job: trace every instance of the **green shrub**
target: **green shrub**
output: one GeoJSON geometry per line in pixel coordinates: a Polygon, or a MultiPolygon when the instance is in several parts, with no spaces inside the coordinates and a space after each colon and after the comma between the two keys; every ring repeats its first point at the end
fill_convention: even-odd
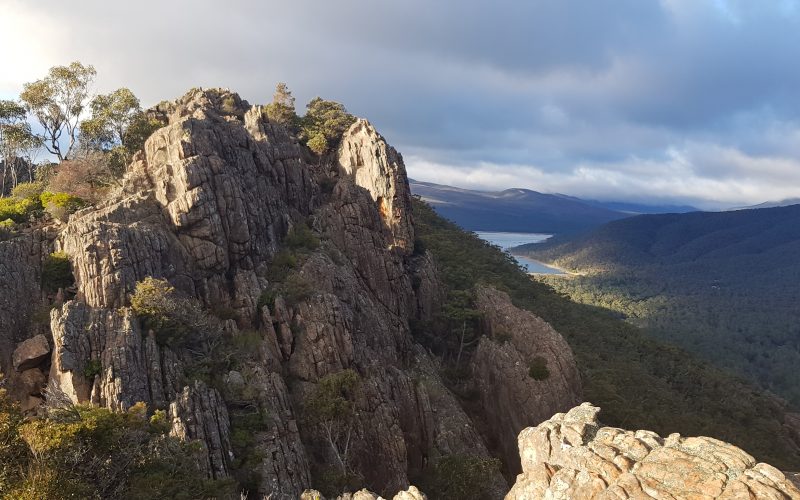
{"type": "Polygon", "coordinates": [[[249,353],[255,352],[258,348],[263,340],[261,333],[256,330],[248,330],[242,330],[232,337],[231,344],[234,350],[238,353],[240,357],[244,357],[249,353]]]}
{"type": "Polygon", "coordinates": [[[328,145],[327,140],[324,134],[319,132],[309,139],[306,144],[311,151],[318,156],[322,156],[328,149],[328,145]]]}
{"type": "Polygon", "coordinates": [[[274,313],[274,308],[275,300],[277,296],[277,291],[273,288],[268,288],[261,293],[258,299],[257,306],[259,312],[264,306],[268,307],[271,313],[274,313]]]}
{"type": "Polygon", "coordinates": [[[61,289],[68,288],[74,284],[74,279],[69,258],[64,252],[54,252],[47,257],[43,263],[42,268],[42,288],[49,292],[55,292],[61,289]]]}
{"type": "Polygon", "coordinates": [[[4,498],[27,499],[50,498],[127,498],[131,499],[164,498],[186,499],[220,497],[230,492],[230,482],[208,480],[202,467],[202,448],[195,443],[187,443],[167,435],[168,428],[148,418],[146,405],[139,403],[126,412],[113,412],[107,409],[87,406],[77,406],[51,412],[47,418],[25,420],[16,406],[0,390],[0,494],[4,498]]]}
{"type": "Polygon", "coordinates": [[[320,379],[315,388],[304,401],[305,417],[315,422],[346,419],[353,413],[353,399],[355,391],[360,384],[361,380],[360,376],[351,368],[340,372],[328,375],[320,379]]]}
{"type": "Polygon", "coordinates": [[[180,295],[166,280],[148,277],[137,284],[134,292],[131,297],[131,307],[135,314],[144,320],[145,328],[155,331],[157,343],[170,346],[185,345],[192,341],[198,341],[219,333],[218,327],[206,312],[202,310],[198,302],[194,299],[180,295]]]}
{"type": "Polygon", "coordinates": [[[292,270],[298,266],[298,260],[297,255],[287,250],[280,250],[273,258],[269,267],[268,276],[267,276],[270,281],[279,282],[284,280],[292,270]]]}
{"type": "Polygon", "coordinates": [[[308,298],[312,295],[314,288],[304,277],[297,273],[291,273],[286,279],[281,288],[285,300],[288,305],[294,306],[308,298]]]}
{"type": "Polygon", "coordinates": [[[41,206],[39,202],[30,199],[0,198],[0,221],[11,220],[16,223],[27,222],[36,211],[41,210],[41,206]]]}
{"type": "Polygon", "coordinates": [[[220,107],[221,111],[228,114],[241,114],[237,108],[236,100],[231,96],[226,96],[222,101],[220,107]]]}
{"type": "Polygon", "coordinates": [[[327,145],[332,149],[337,147],[344,133],[357,118],[347,112],[346,108],[341,104],[333,101],[329,101],[316,97],[307,104],[307,110],[305,116],[300,119],[301,135],[304,140],[308,141],[321,134],[327,145]]]}
{"type": "Polygon", "coordinates": [[[90,359],[86,364],[84,368],[83,373],[86,378],[91,380],[102,372],[102,366],[100,360],[96,359],[90,359]]]}
{"type": "Polygon", "coordinates": [[[0,221],[0,241],[4,240],[10,237],[16,225],[13,220],[9,219],[4,220],[0,221]]]}
{"type": "Polygon", "coordinates": [[[538,381],[546,380],[550,374],[549,370],[547,366],[547,360],[543,357],[539,356],[535,356],[529,364],[529,369],[528,373],[531,378],[538,381]]]}
{"type": "Polygon", "coordinates": [[[288,249],[299,251],[312,251],[317,249],[320,243],[318,238],[313,233],[309,227],[304,223],[299,223],[294,225],[285,238],[284,243],[288,249]]]}
{"type": "Polygon", "coordinates": [[[34,182],[20,183],[11,191],[11,196],[19,200],[26,199],[33,201],[39,200],[40,195],[44,192],[44,183],[37,181],[34,182]]]}
{"type": "Polygon", "coordinates": [[[364,478],[353,471],[342,472],[339,468],[333,467],[317,466],[312,469],[312,483],[317,490],[328,498],[337,498],[337,495],[345,491],[356,491],[363,487],[364,483],[364,478]]]}
{"type": "Polygon", "coordinates": [[[86,202],[80,198],[67,193],[62,192],[54,193],[45,191],[39,197],[41,204],[50,215],[62,221],[66,221],[69,215],[86,206],[86,202]]]}
{"type": "Polygon", "coordinates": [[[442,500],[481,500],[488,497],[491,491],[492,480],[500,470],[500,460],[493,458],[487,458],[468,455],[449,455],[441,458],[425,471],[419,481],[421,488],[431,498],[436,498],[442,500]]]}

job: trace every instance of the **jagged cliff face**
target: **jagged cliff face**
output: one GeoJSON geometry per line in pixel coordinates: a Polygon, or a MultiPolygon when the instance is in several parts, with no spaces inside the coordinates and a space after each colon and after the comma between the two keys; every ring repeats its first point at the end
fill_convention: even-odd
{"type": "MultiPolygon", "coordinates": [[[[174,435],[203,441],[207,451],[207,470],[213,477],[228,477],[238,460],[232,442],[236,401],[227,394],[245,385],[266,420],[250,433],[258,460],[247,465],[260,484],[254,494],[293,499],[312,484],[313,464],[336,463],[319,431],[304,424],[304,400],[323,377],[350,369],[362,380],[357,393],[349,454],[352,469],[374,490],[391,493],[408,487],[409,481],[440,455],[461,454],[489,457],[484,438],[440,379],[437,361],[411,339],[409,319],[430,319],[442,302],[444,291],[430,255],[413,255],[414,232],[409,189],[401,156],[365,120],[356,121],[343,136],[332,173],[312,160],[283,128],[264,120],[260,107],[252,107],[227,91],[194,90],[175,103],[158,108],[167,125],[154,133],[128,170],[121,189],[106,202],[74,214],[58,236],[54,247],[70,255],[77,286],[76,296],[51,312],[52,352],[48,377],[75,402],[88,402],[122,411],[141,401],[168,412],[174,435]],[[188,372],[194,355],[189,349],[163,344],[128,307],[136,283],[149,276],[165,279],[182,293],[199,300],[208,311],[228,310],[221,333],[232,338],[257,332],[259,345],[243,370],[222,374],[223,386],[192,378],[188,372]],[[289,300],[280,294],[267,304],[258,299],[269,289],[272,261],[291,227],[308,223],[322,244],[305,258],[295,273],[313,288],[300,299],[289,300]],[[332,178],[336,181],[332,190],[321,185],[332,178]]],[[[492,481],[493,497],[500,498],[509,488],[499,473],[492,481]]],[[[35,274],[1,285],[23,287],[39,279],[35,274]]],[[[38,262],[41,258],[31,249],[17,250],[38,262]]]]}
{"type": "Polygon", "coordinates": [[[582,399],[580,378],[571,349],[561,335],[542,319],[513,305],[507,293],[487,287],[477,289],[477,307],[483,314],[486,336],[482,337],[472,359],[471,367],[490,429],[491,436],[496,443],[509,470],[518,471],[520,463],[515,440],[520,430],[548,419],[553,414],[580,403],[582,399]],[[530,372],[530,365],[537,359],[548,372],[534,379],[530,372]]]}
{"type": "Polygon", "coordinates": [[[23,410],[30,411],[42,402],[42,390],[46,381],[46,372],[49,366],[50,345],[44,334],[48,333],[47,322],[48,296],[41,288],[41,269],[44,258],[52,252],[53,230],[31,230],[21,237],[0,242],[0,373],[5,375],[10,395],[20,401],[23,410]],[[28,341],[37,337],[37,341],[28,341]]]}

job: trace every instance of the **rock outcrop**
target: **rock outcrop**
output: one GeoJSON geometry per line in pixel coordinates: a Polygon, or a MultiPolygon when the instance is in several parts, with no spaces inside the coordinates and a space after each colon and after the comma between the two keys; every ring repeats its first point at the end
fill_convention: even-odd
{"type": "Polygon", "coordinates": [[[492,441],[497,444],[510,471],[520,470],[516,443],[517,436],[522,429],[541,423],[555,413],[565,411],[581,402],[581,385],[579,375],[571,349],[561,335],[542,319],[513,305],[508,294],[489,287],[480,287],[476,293],[476,305],[483,314],[485,336],[481,339],[473,357],[471,367],[478,389],[492,441]],[[532,372],[531,366],[536,364],[541,373],[532,372]]]}
{"type": "Polygon", "coordinates": [[[19,373],[39,365],[44,361],[49,358],[51,350],[48,340],[44,335],[40,334],[22,342],[14,351],[12,357],[12,363],[14,367],[19,373]]]}
{"type": "MultiPolygon", "coordinates": [[[[363,489],[354,493],[346,493],[337,497],[336,500],[385,500],[384,498],[366,489],[363,489]]],[[[391,500],[427,500],[427,496],[421,492],[416,487],[412,486],[406,490],[398,492],[391,500]]],[[[321,493],[315,490],[305,490],[300,496],[300,500],[325,500],[321,493]]]]}
{"type": "Polygon", "coordinates": [[[560,413],[538,426],[525,429],[519,436],[519,447],[523,471],[506,500],[571,499],[685,499],[689,500],[780,499],[800,499],[800,492],[785,475],[773,467],[756,461],[750,455],[730,444],[707,437],[682,437],[676,433],[664,438],[650,431],[632,431],[600,426],[596,416],[600,410],[587,402],[564,413],[560,413]]]}
{"type": "MultiPolygon", "coordinates": [[[[228,90],[197,90],[154,111],[165,124],[149,138],[126,173],[122,187],[107,201],[74,214],[58,236],[57,247],[70,256],[77,286],[77,296],[51,312],[53,351],[50,379],[73,400],[124,410],[141,401],[168,412],[174,435],[204,443],[207,454],[205,464],[210,477],[228,477],[244,459],[257,485],[250,493],[278,500],[296,498],[314,482],[314,475],[342,459],[305,412],[306,399],[321,379],[351,369],[359,378],[348,435],[347,468],[380,493],[408,489],[410,480],[443,455],[459,453],[488,458],[490,454],[467,414],[440,380],[434,359],[412,341],[409,320],[434,316],[443,293],[431,255],[415,253],[410,194],[402,157],[363,119],[346,130],[335,158],[337,173],[308,160],[301,146],[280,126],[268,121],[260,107],[252,107],[228,90]],[[198,360],[197,351],[160,341],[129,308],[130,294],[146,276],[166,280],[184,296],[197,301],[206,311],[226,318],[215,342],[233,342],[242,335],[258,344],[242,358],[237,369],[199,379],[192,374],[198,360]],[[288,232],[307,226],[319,242],[294,256],[284,242],[288,232]],[[277,254],[291,260],[290,279],[273,271],[277,254]]],[[[501,498],[508,486],[498,472],[492,480],[493,498],[501,498]]],[[[411,489],[398,498],[417,498],[411,489]]]]}
{"type": "Polygon", "coordinates": [[[15,370],[12,361],[12,354],[21,342],[46,331],[46,319],[41,326],[33,323],[44,304],[41,283],[41,273],[42,261],[52,250],[52,231],[44,230],[26,230],[24,233],[6,241],[0,241],[0,372],[13,379],[15,370]]]}
{"type": "Polygon", "coordinates": [[[413,250],[414,238],[411,205],[411,195],[406,172],[401,155],[385,141],[368,121],[359,118],[347,131],[339,149],[339,164],[344,174],[354,179],[355,184],[367,189],[377,205],[381,217],[392,233],[392,245],[408,253],[413,250]]]}

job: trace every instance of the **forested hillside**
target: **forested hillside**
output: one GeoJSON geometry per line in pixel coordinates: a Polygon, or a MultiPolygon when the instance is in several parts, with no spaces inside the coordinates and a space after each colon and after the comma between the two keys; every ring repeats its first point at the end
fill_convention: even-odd
{"type": "Polygon", "coordinates": [[[417,235],[426,248],[434,254],[451,291],[469,290],[477,283],[489,283],[508,291],[517,306],[530,310],[552,324],[567,340],[574,351],[583,380],[585,399],[603,408],[602,421],[619,427],[652,429],[664,435],[674,432],[712,436],[742,446],[758,458],[788,469],[800,467],[800,450],[796,439],[784,424],[787,415],[783,402],[758,391],[750,385],[709,366],[683,350],[650,338],[640,330],[603,309],[573,302],[546,284],[532,280],[520,270],[512,257],[437,215],[426,203],[416,200],[414,206],[417,235]]]}
{"type": "Polygon", "coordinates": [[[800,362],[800,258],[800,204],[786,207],[716,213],[641,216],[611,223],[585,236],[528,247],[525,252],[533,257],[581,273],[569,279],[548,279],[553,286],[577,300],[617,311],[658,338],[672,342],[787,399],[795,405],[800,404],[800,373],[796,368],[800,362]]]}

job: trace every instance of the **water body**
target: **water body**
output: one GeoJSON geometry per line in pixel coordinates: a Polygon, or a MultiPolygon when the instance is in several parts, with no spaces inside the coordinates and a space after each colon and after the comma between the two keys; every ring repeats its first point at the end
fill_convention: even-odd
{"type": "MultiPolygon", "coordinates": [[[[500,247],[504,250],[524,244],[541,242],[551,237],[551,234],[529,233],[493,232],[478,231],[475,233],[481,238],[491,243],[500,247]]],[[[530,273],[543,274],[564,274],[564,272],[558,269],[526,257],[514,255],[515,259],[530,273]]]]}

